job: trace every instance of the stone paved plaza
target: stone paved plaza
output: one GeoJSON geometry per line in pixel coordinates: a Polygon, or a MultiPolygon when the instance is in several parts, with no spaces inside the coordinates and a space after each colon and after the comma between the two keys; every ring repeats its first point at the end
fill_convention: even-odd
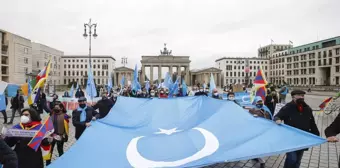
{"type": "MultiPolygon", "coordinates": [[[[325,168],[338,168],[338,156],[340,151],[340,147],[339,143],[326,143],[319,146],[314,147],[308,151],[305,152],[302,161],[301,168],[318,168],[316,167],[325,168]]],[[[333,121],[337,114],[337,113],[326,115],[322,113],[315,112],[314,116],[321,134],[324,138],[324,129],[333,121]]],[[[244,168],[259,167],[259,164],[249,160],[247,161],[243,161],[228,163],[223,163],[207,166],[207,168],[244,168]]],[[[284,154],[280,154],[282,155],[263,158],[266,162],[266,167],[271,167],[276,168],[283,167],[284,161],[284,154]]],[[[320,103],[327,96],[311,95],[307,95],[306,98],[307,103],[315,110],[320,103]]],[[[68,142],[65,145],[65,150],[69,149],[75,141],[74,136],[74,128],[71,123],[70,129],[71,127],[70,133],[71,135],[68,142]]],[[[58,155],[55,147],[53,156],[53,160],[57,159],[58,155]]],[[[2,127],[3,119],[1,115],[0,120],[0,128],[2,127]]],[[[19,117],[15,117],[15,123],[18,123],[19,117]]],[[[287,99],[290,100],[290,97],[287,99]]],[[[10,115],[10,112],[7,113],[10,115]]]]}

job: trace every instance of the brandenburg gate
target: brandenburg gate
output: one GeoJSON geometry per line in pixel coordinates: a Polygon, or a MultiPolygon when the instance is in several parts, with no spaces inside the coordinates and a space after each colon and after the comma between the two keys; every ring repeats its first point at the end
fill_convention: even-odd
{"type": "Polygon", "coordinates": [[[156,56],[142,56],[141,65],[142,63],[140,79],[141,84],[144,84],[145,80],[146,71],[145,70],[146,67],[150,67],[150,74],[149,76],[150,80],[150,84],[153,84],[154,78],[153,80],[154,72],[154,67],[158,67],[158,83],[161,83],[162,78],[164,78],[166,71],[162,77],[162,67],[166,67],[170,70],[168,71],[171,75],[177,75],[182,77],[182,79],[185,79],[186,84],[190,86],[191,84],[190,74],[189,70],[191,61],[189,59],[190,56],[174,56],[172,55],[172,51],[167,49],[166,44],[164,44],[164,49],[160,51],[160,55],[156,56]],[[176,73],[173,73],[174,66],[177,69],[176,73]],[[184,70],[182,72],[182,68],[183,66],[184,70]]]}

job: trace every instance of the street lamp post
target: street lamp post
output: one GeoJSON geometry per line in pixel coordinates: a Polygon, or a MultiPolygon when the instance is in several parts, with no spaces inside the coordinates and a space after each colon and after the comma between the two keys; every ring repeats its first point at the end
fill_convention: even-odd
{"type": "MultiPolygon", "coordinates": [[[[96,32],[97,23],[96,25],[96,23],[92,23],[90,18],[89,23],[85,23],[84,26],[84,33],[83,35],[85,39],[88,35],[89,37],[89,67],[92,74],[92,70],[91,53],[91,44],[92,36],[95,38],[98,36],[96,32]],[[88,34],[86,28],[88,27],[88,34]],[[93,32],[94,31],[92,35],[92,27],[93,28],[93,32]]],[[[92,90],[92,86],[90,87],[91,89],[91,93],[92,96],[92,90]]],[[[93,96],[90,97],[92,98],[90,99],[93,99],[93,96]]]]}
{"type": "Polygon", "coordinates": [[[86,37],[89,36],[89,61],[90,67],[92,70],[91,55],[91,44],[92,36],[95,38],[98,36],[96,32],[97,23],[96,25],[96,23],[92,23],[90,18],[89,23],[85,23],[84,26],[84,35],[83,33],[84,38],[88,38],[86,37]],[[92,27],[94,32],[92,35],[92,33],[92,27]],[[88,34],[87,31],[87,27],[88,29],[88,34]]]}

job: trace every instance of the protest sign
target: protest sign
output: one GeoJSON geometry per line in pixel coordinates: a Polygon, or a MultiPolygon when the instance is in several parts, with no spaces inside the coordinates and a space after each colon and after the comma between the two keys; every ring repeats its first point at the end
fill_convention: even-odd
{"type": "Polygon", "coordinates": [[[4,129],[6,130],[1,132],[4,132],[5,137],[34,137],[37,132],[36,130],[29,130],[13,129],[4,129]]]}
{"type": "Polygon", "coordinates": [[[285,106],[285,104],[281,103],[277,103],[275,109],[274,116],[278,113],[283,106],[285,106]]]}

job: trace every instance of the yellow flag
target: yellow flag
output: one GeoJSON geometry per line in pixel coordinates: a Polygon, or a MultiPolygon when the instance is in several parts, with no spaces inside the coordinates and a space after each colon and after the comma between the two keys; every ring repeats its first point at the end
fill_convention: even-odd
{"type": "Polygon", "coordinates": [[[24,83],[26,84],[21,85],[21,89],[24,95],[27,96],[28,96],[28,83],[24,83]]]}

